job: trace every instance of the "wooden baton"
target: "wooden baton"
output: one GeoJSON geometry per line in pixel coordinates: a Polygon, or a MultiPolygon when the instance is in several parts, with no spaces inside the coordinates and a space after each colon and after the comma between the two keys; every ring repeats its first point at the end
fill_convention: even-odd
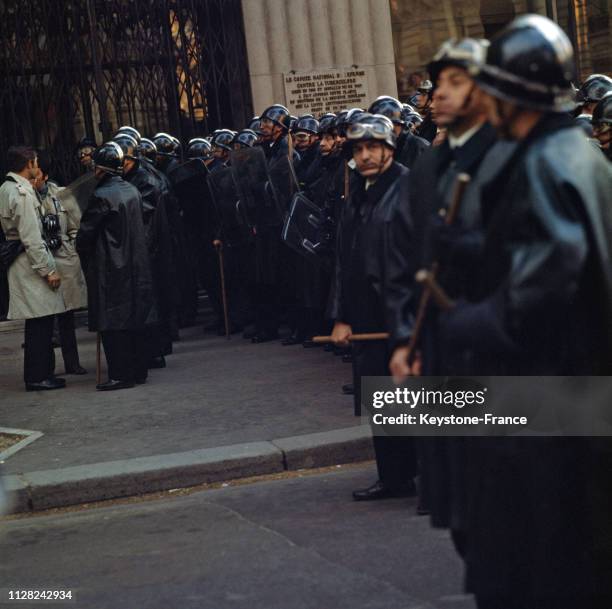
{"type": "MultiPolygon", "coordinates": [[[[432,285],[438,285],[435,281],[439,266],[437,261],[432,264],[430,271],[425,271],[427,279],[424,283],[424,289],[421,295],[418,307],[413,330],[408,346],[408,352],[407,359],[410,361],[415,351],[425,319],[429,302],[432,296],[432,285]]],[[[455,189],[452,200],[447,213],[444,216],[445,224],[449,226],[453,224],[459,211],[460,206],[467,186],[471,179],[470,175],[466,173],[460,173],[457,177],[455,189]]],[[[418,276],[424,271],[419,271],[415,278],[418,282],[418,276]]]]}
{"type": "MultiPolygon", "coordinates": [[[[351,335],[348,339],[349,342],[366,342],[386,340],[389,338],[389,333],[382,332],[378,333],[371,333],[355,334],[351,335]]],[[[322,344],[333,342],[331,336],[316,336],[312,339],[314,343],[322,344]]]]}

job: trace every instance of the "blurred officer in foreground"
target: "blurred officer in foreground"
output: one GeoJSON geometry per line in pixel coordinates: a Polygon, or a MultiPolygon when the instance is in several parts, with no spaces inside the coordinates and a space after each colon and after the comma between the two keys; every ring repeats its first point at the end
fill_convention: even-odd
{"type": "MultiPolygon", "coordinates": [[[[396,140],[392,122],[385,116],[366,114],[346,129],[346,149],[351,154],[359,176],[355,176],[349,197],[341,213],[336,254],[335,276],[333,280],[333,297],[329,313],[334,322],[332,340],[339,345],[346,345],[353,333],[385,332],[388,326],[387,308],[385,298],[393,299],[393,295],[385,295],[383,290],[390,278],[411,283],[415,270],[411,252],[402,245],[412,241],[412,226],[408,193],[408,170],[393,160],[396,140]]],[[[353,495],[355,500],[375,500],[415,494],[416,457],[413,438],[374,436],[374,442],[379,480],[369,488],[355,491],[353,495]]],[[[374,342],[353,343],[353,356],[357,374],[356,395],[360,394],[360,377],[365,376],[386,376],[389,356],[386,340],[374,342]]]]}
{"type": "Polygon", "coordinates": [[[100,332],[108,366],[108,381],[96,386],[99,391],[125,389],[147,381],[147,354],[144,348],[144,327],[155,321],[156,313],[153,306],[152,279],[143,221],[142,200],[138,190],[122,178],[124,154],[117,142],[109,142],[97,149],[93,156],[96,178],[99,182],[82,217],[76,244],[88,285],[89,315],[89,330],[100,332]]]}
{"type": "MultiPolygon", "coordinates": [[[[457,351],[471,351],[473,375],[609,375],[612,371],[612,269],[609,258],[612,218],[608,197],[612,186],[612,170],[602,155],[590,145],[569,114],[574,107],[572,83],[575,73],[573,50],[568,38],[554,22],[537,15],[525,15],[515,20],[492,40],[485,63],[476,74],[477,85],[487,94],[488,118],[504,138],[518,142],[504,169],[482,187],[482,214],[485,231],[483,252],[477,274],[476,298],[457,301],[455,308],[440,315],[441,342],[457,351]]],[[[467,438],[467,479],[468,497],[465,554],[468,590],[475,593],[479,609],[563,609],[611,607],[612,600],[610,569],[612,558],[611,522],[607,508],[612,499],[612,446],[609,438],[567,437],[467,438]]]]}

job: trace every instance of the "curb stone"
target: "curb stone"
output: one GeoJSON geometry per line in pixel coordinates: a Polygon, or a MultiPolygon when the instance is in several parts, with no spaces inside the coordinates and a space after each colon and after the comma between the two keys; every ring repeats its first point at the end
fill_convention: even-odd
{"type": "Polygon", "coordinates": [[[369,426],[356,426],[348,428],[272,440],[272,444],[280,449],[284,455],[286,470],[307,469],[374,459],[374,453],[369,426]]]}
{"type": "Polygon", "coordinates": [[[11,495],[13,504],[10,513],[35,511],[164,491],[241,478],[369,460],[373,455],[370,426],[357,426],[349,428],[260,442],[247,443],[176,453],[70,467],[61,469],[38,471],[4,477],[3,481],[11,495]]]}

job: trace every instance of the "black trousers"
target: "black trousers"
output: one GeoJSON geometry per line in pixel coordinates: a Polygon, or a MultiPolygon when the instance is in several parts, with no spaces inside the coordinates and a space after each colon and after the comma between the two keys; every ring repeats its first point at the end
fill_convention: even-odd
{"type": "Polygon", "coordinates": [[[47,379],[53,376],[55,362],[54,357],[52,343],[52,339],[55,315],[50,316],[28,319],[25,321],[24,352],[24,381],[27,383],[36,383],[47,379]]]}
{"type": "Polygon", "coordinates": [[[276,284],[258,284],[256,288],[257,293],[256,298],[256,310],[255,321],[257,331],[272,334],[277,334],[280,324],[280,302],[279,286],[276,284]]]}
{"type": "Polygon", "coordinates": [[[109,379],[128,382],[143,381],[147,378],[147,368],[148,358],[145,343],[144,332],[140,330],[112,330],[100,332],[106,357],[109,379]]]}
{"type": "Polygon", "coordinates": [[[156,326],[148,326],[142,333],[143,340],[142,349],[144,350],[143,357],[146,357],[147,362],[152,358],[169,355],[173,352],[172,339],[172,330],[170,322],[163,321],[156,326]]]}
{"type": "MultiPolygon", "coordinates": [[[[378,436],[374,435],[373,441],[379,478],[382,483],[391,488],[401,487],[412,481],[417,474],[417,458],[415,438],[400,436],[378,436]]],[[[361,376],[389,376],[388,368],[389,355],[386,341],[367,343],[353,343],[353,362],[355,398],[361,406],[361,376]]]]}
{"type": "Polygon", "coordinates": [[[59,332],[62,355],[66,372],[73,370],[80,365],[78,351],[74,320],[74,311],[68,311],[64,313],[57,315],[57,319],[59,332]]]}

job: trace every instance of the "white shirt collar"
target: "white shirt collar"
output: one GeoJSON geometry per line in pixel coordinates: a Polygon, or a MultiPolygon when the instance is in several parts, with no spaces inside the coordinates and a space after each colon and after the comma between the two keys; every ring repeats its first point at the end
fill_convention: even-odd
{"type": "Polygon", "coordinates": [[[454,136],[449,132],[448,136],[448,140],[450,148],[453,149],[461,147],[466,144],[469,139],[478,132],[483,125],[481,122],[459,136],[454,136]]]}

